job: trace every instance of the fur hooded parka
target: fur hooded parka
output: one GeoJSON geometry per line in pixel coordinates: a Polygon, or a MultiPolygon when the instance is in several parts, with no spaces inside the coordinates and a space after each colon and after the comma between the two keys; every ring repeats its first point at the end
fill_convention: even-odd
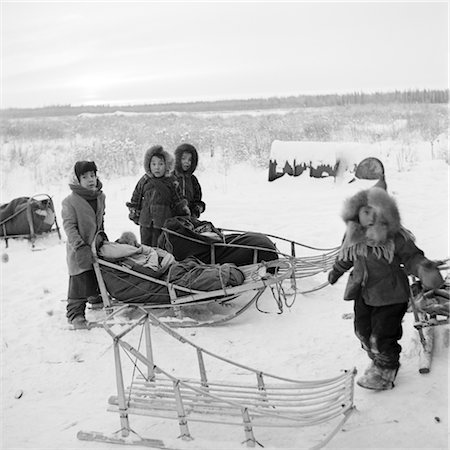
{"type": "Polygon", "coordinates": [[[428,260],[424,255],[423,251],[416,246],[412,234],[401,225],[400,215],[396,202],[387,192],[380,188],[374,187],[367,190],[361,191],[345,201],[342,213],[342,217],[346,225],[346,231],[338,257],[329,276],[330,283],[334,284],[345,272],[353,267],[349,277],[344,295],[344,300],[354,300],[361,296],[368,305],[377,306],[409,302],[409,284],[407,275],[412,274],[421,278],[422,282],[430,288],[436,288],[443,281],[435,264],[428,260]]]}
{"type": "Polygon", "coordinates": [[[174,167],[174,158],[159,145],[155,145],[148,149],[144,155],[144,167],[145,173],[138,182],[132,194],[131,201],[127,203],[130,213],[130,218],[141,226],[150,227],[161,228],[167,218],[179,215],[184,215],[188,213],[187,202],[182,196],[177,182],[175,178],[172,174],[174,167]],[[166,166],[166,171],[164,176],[157,178],[150,172],[150,164],[153,156],[158,156],[164,159],[166,166]]]}
{"type": "Polygon", "coordinates": [[[198,164],[198,153],[196,149],[193,145],[185,143],[178,146],[175,151],[175,170],[174,174],[179,184],[182,195],[187,199],[189,208],[193,216],[197,218],[205,210],[206,206],[202,199],[202,192],[200,184],[197,178],[193,173],[196,169],[198,164]],[[182,166],[181,161],[183,153],[189,153],[191,156],[191,166],[185,171],[182,166]]]}

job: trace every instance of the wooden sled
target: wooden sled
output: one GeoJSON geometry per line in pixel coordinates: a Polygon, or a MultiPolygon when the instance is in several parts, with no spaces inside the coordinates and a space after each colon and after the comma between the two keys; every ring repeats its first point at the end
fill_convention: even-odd
{"type": "Polygon", "coordinates": [[[130,428],[129,414],[178,420],[180,437],[185,440],[193,439],[189,427],[189,422],[203,422],[218,425],[236,425],[243,428],[246,446],[262,445],[255,438],[254,427],[273,427],[277,428],[318,426],[322,437],[326,426],[327,430],[325,437],[311,448],[321,448],[338,432],[354,409],[353,398],[355,369],[345,370],[337,376],[325,380],[301,381],[269,374],[223,357],[198,346],[163,323],[150,312],[138,307],[141,315],[134,323],[117,332],[112,324],[116,311],[108,317],[103,326],[113,340],[116,375],[117,395],[110,397],[108,411],[119,413],[121,429],[112,435],[105,435],[101,433],[79,431],[78,439],[122,444],[145,445],[158,448],[167,448],[162,440],[154,439],[143,439],[130,428]],[[179,361],[174,350],[171,364],[180,364],[180,369],[164,369],[155,361],[151,330],[155,326],[175,339],[183,357],[190,360],[196,360],[196,364],[179,361]],[[132,380],[130,386],[125,388],[121,353],[129,357],[123,361],[133,361],[132,380]],[[140,336],[134,335],[139,341],[139,346],[133,346],[123,340],[127,334],[141,326],[140,336]],[[210,378],[206,363],[212,361],[215,372],[218,368],[226,380],[214,380],[210,378]],[[198,368],[198,377],[182,377],[176,374],[176,370],[185,372],[194,371],[198,368]],[[145,340],[144,354],[139,347],[145,340]]]}
{"type": "Polygon", "coordinates": [[[307,245],[275,235],[263,233],[255,233],[268,237],[275,245],[275,249],[252,245],[245,245],[226,242],[227,236],[234,235],[244,235],[250,232],[241,230],[222,228],[219,229],[223,236],[222,242],[214,241],[210,242],[181,234],[173,230],[163,227],[163,233],[167,236],[173,235],[180,239],[183,239],[201,246],[209,246],[210,261],[214,263],[218,260],[217,254],[220,250],[227,249],[246,249],[253,252],[253,262],[257,261],[259,252],[272,253],[282,260],[289,260],[293,268],[291,276],[291,286],[297,293],[304,294],[318,290],[328,285],[327,281],[318,284],[312,288],[302,291],[297,288],[296,280],[304,278],[312,277],[321,273],[327,273],[332,267],[339,252],[340,246],[329,248],[320,248],[307,245]]]}
{"type": "MultiPolygon", "coordinates": [[[[59,226],[57,220],[54,205],[51,197],[46,194],[37,194],[31,197],[21,197],[12,201],[20,200],[22,202],[9,214],[4,214],[8,217],[3,217],[3,208],[2,211],[2,219],[0,223],[0,238],[4,240],[6,248],[8,248],[8,239],[28,239],[34,249],[37,238],[49,235],[56,232],[60,241],[61,235],[59,226]],[[36,215],[36,210],[40,210],[38,205],[42,205],[46,210],[53,215],[49,222],[36,215]],[[20,225],[17,223],[20,219],[20,225]]],[[[1,205],[3,207],[8,205],[1,205]]]]}
{"type": "MultiPolygon", "coordinates": [[[[238,316],[250,308],[260,297],[268,287],[273,289],[279,295],[283,295],[280,286],[284,279],[289,279],[292,273],[292,266],[288,260],[276,260],[266,263],[264,262],[238,267],[245,277],[243,284],[236,286],[207,291],[195,290],[169,282],[164,279],[155,278],[133,270],[116,262],[107,261],[99,256],[98,249],[102,239],[107,239],[104,232],[98,232],[92,246],[92,250],[94,258],[93,266],[99,286],[104,309],[107,314],[124,305],[135,305],[151,311],[157,314],[162,312],[165,317],[165,321],[174,327],[192,327],[222,324],[238,316]],[[146,292],[147,302],[135,302],[131,299],[125,302],[119,301],[110,294],[103,275],[105,270],[114,271],[131,275],[139,282],[151,282],[155,286],[165,288],[166,301],[152,301],[152,292],[146,292]],[[212,306],[213,313],[211,317],[204,318],[201,313],[210,306],[212,306]],[[217,306],[219,310],[217,314],[213,314],[217,306]]],[[[155,296],[162,297],[159,291],[155,296]]]]}
{"type": "Polygon", "coordinates": [[[445,264],[438,267],[442,271],[446,270],[447,274],[444,285],[441,289],[437,289],[430,291],[425,291],[422,286],[419,279],[410,275],[410,308],[414,316],[414,326],[418,332],[421,345],[421,349],[419,355],[419,373],[429,373],[431,369],[434,339],[434,326],[445,325],[449,323],[450,289],[450,279],[448,273],[449,266],[445,264]]]}

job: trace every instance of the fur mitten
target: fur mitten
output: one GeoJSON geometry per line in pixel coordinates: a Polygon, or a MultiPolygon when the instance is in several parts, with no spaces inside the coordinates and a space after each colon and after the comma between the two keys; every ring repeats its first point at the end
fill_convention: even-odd
{"type": "Polygon", "coordinates": [[[437,264],[429,260],[426,260],[418,266],[418,276],[420,279],[424,288],[424,289],[428,290],[432,289],[436,289],[440,287],[444,284],[443,278],[438,268],[437,269],[437,264]]]}
{"type": "Polygon", "coordinates": [[[336,271],[333,268],[328,274],[328,282],[332,285],[336,283],[341,276],[343,274],[340,274],[336,271]]]}

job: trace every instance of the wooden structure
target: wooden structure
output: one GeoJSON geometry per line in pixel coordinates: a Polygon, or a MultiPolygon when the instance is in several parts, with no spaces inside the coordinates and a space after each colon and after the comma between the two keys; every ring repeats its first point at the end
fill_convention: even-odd
{"type": "MultiPolygon", "coordinates": [[[[198,346],[160,321],[148,311],[140,307],[141,317],[118,332],[108,323],[118,311],[110,315],[103,326],[113,340],[116,373],[117,395],[110,397],[108,410],[119,414],[121,429],[114,435],[108,436],[95,432],[78,432],[79,439],[123,444],[128,436],[135,431],[130,428],[129,415],[133,414],[142,416],[172,419],[178,421],[181,439],[193,440],[189,427],[190,422],[204,422],[216,425],[225,424],[241,427],[244,433],[246,446],[253,447],[258,444],[254,432],[254,427],[310,427],[325,424],[329,431],[314,448],[320,448],[327,443],[342,426],[354,409],[353,400],[355,369],[345,370],[339,375],[323,380],[301,381],[269,374],[222,357],[198,346]],[[198,378],[186,378],[160,366],[155,360],[151,330],[155,326],[174,338],[183,355],[191,351],[198,367],[198,378]],[[238,371],[240,381],[233,381],[231,376],[219,381],[210,378],[207,365],[211,360],[225,370],[238,371]],[[131,385],[125,388],[121,354],[126,353],[130,360],[135,362],[134,374],[141,374],[132,380],[131,385]],[[124,339],[135,327],[141,327],[140,343],[145,341],[145,352],[127,343],[124,339]]],[[[133,444],[165,448],[163,440],[137,438],[133,444]]],[[[177,355],[174,348],[173,359],[177,355]]]]}

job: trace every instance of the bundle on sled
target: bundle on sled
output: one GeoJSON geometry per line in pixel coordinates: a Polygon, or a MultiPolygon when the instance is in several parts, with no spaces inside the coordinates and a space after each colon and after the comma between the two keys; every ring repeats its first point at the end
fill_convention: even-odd
{"type": "MultiPolygon", "coordinates": [[[[233,263],[239,266],[264,261],[284,260],[288,259],[293,267],[292,280],[295,288],[295,279],[310,277],[330,270],[339,251],[339,246],[331,248],[319,248],[310,246],[278,236],[253,232],[215,227],[211,222],[203,221],[190,217],[174,217],[166,220],[158,245],[173,254],[177,260],[181,260],[189,255],[193,255],[205,263],[233,263]]],[[[328,283],[319,284],[316,289],[323,287],[328,283]]]]}
{"type": "Polygon", "coordinates": [[[439,289],[425,290],[421,282],[417,277],[411,276],[410,281],[411,292],[409,305],[414,317],[414,326],[418,331],[421,347],[419,355],[419,373],[426,373],[430,372],[433,351],[434,339],[434,327],[440,325],[446,325],[449,323],[450,307],[450,277],[448,259],[444,261],[439,261],[435,263],[443,275],[444,279],[444,283],[439,289]]]}
{"type": "Polygon", "coordinates": [[[56,232],[61,240],[61,235],[57,221],[53,202],[50,196],[46,194],[38,194],[31,197],[19,197],[14,199],[7,203],[0,205],[0,237],[5,240],[6,246],[8,246],[8,239],[13,238],[25,238],[30,240],[33,245],[38,237],[52,232],[56,232]]]}
{"type": "MultiPolygon", "coordinates": [[[[188,441],[195,439],[190,427],[193,422],[201,422],[214,427],[214,443],[198,441],[194,448],[222,448],[220,443],[221,437],[235,439],[236,433],[230,433],[230,426],[241,427],[246,447],[264,446],[255,438],[255,428],[302,428],[305,432],[301,442],[296,441],[296,448],[307,448],[311,438],[305,435],[308,427],[313,441],[309,448],[319,449],[326,445],[342,427],[354,409],[353,399],[355,369],[348,369],[327,378],[304,381],[267,373],[224,357],[199,346],[163,323],[150,312],[138,307],[140,315],[124,329],[109,325],[117,311],[111,314],[104,323],[104,328],[113,340],[117,393],[109,398],[108,410],[119,414],[121,429],[113,434],[89,431],[79,431],[77,437],[81,440],[120,444],[131,444],[156,448],[180,448],[180,443],[168,436],[164,440],[139,436],[130,426],[129,415],[141,415],[151,424],[152,417],[176,420],[179,425],[179,438],[188,441]],[[161,330],[175,340],[174,345],[170,345],[170,358],[165,363],[156,343],[161,330]],[[130,384],[126,387],[124,374],[131,373],[130,384]],[[133,335],[131,330],[135,330],[134,342],[129,342],[133,335]],[[124,365],[133,362],[132,370],[124,365]],[[153,327],[158,328],[158,334],[152,333],[153,327]]],[[[198,425],[192,428],[197,438],[203,428],[198,425]]],[[[274,440],[279,439],[280,432],[272,434],[274,440]]],[[[231,448],[232,442],[227,442],[226,448],[231,448]]]]}
{"type": "Polygon", "coordinates": [[[113,308],[126,304],[139,304],[146,308],[155,310],[169,310],[174,317],[171,321],[172,326],[189,326],[210,325],[225,322],[242,313],[257,301],[267,287],[277,285],[290,276],[292,271],[289,261],[273,261],[257,263],[238,267],[234,263],[206,264],[192,256],[177,262],[172,254],[162,249],[140,245],[136,246],[117,242],[110,242],[104,232],[99,232],[93,242],[94,268],[105,308],[113,308]],[[204,317],[203,313],[207,308],[212,317],[204,317]],[[192,317],[192,312],[200,318],[192,317]]]}

